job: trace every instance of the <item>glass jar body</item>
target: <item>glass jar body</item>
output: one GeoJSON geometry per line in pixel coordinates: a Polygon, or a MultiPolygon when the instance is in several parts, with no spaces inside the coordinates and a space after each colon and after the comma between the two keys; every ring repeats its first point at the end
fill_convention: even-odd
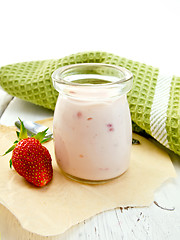
{"type": "Polygon", "coordinates": [[[78,91],[70,89],[68,85],[64,90],[60,92],[57,102],[54,114],[53,132],[54,138],[55,154],[57,163],[64,174],[68,177],[75,180],[87,183],[102,183],[115,178],[124,173],[129,167],[132,142],[132,132],[130,112],[126,94],[126,92],[114,97],[107,97],[107,91],[113,91],[110,89],[104,91],[103,87],[98,90],[93,90],[93,95],[96,91],[97,98],[91,99],[88,95],[89,90],[84,86],[80,86],[80,94],[78,94],[79,86],[76,86],[78,91]],[[85,96],[82,92],[86,92],[85,96]]]}

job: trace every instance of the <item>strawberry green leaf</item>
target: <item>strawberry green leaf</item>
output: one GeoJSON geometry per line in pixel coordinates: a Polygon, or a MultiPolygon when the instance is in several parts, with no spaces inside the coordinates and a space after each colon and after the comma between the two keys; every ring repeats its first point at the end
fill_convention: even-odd
{"type": "Polygon", "coordinates": [[[20,117],[19,119],[21,124],[20,127],[19,140],[20,140],[24,139],[28,137],[27,130],[24,126],[23,121],[21,121],[20,117]]]}
{"type": "Polygon", "coordinates": [[[16,146],[16,144],[15,144],[7,150],[3,155],[3,156],[7,154],[13,150],[16,146]]]}
{"type": "Polygon", "coordinates": [[[11,169],[12,167],[12,157],[9,161],[10,167],[11,169]]]}
{"type": "Polygon", "coordinates": [[[50,138],[46,138],[41,141],[41,143],[44,143],[48,141],[52,140],[52,137],[48,137],[50,138]]]}
{"type": "Polygon", "coordinates": [[[43,131],[38,133],[33,137],[37,139],[42,143],[43,140],[45,136],[48,129],[48,128],[43,131]]]}

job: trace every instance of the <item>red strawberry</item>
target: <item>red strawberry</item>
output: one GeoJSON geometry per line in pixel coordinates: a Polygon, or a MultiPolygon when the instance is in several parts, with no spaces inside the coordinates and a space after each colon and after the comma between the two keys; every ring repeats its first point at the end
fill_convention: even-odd
{"type": "Polygon", "coordinates": [[[12,167],[12,165],[19,175],[23,176],[27,181],[35,185],[36,186],[40,186],[40,187],[45,185],[50,181],[51,181],[53,175],[52,160],[49,152],[46,147],[44,147],[41,143],[46,141],[50,139],[43,140],[46,134],[47,128],[45,131],[41,132],[34,136],[30,137],[27,136],[27,131],[24,126],[23,122],[20,119],[21,123],[20,132],[17,132],[18,140],[14,142],[14,144],[5,154],[10,153],[8,152],[12,151],[12,158],[10,161],[10,167],[12,167]]]}

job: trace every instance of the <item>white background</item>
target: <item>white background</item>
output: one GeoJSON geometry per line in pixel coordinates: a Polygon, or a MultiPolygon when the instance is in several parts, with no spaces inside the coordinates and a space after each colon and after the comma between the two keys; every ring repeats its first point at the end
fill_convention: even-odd
{"type": "Polygon", "coordinates": [[[70,54],[82,51],[94,50],[110,52],[134,60],[146,63],[160,68],[173,74],[180,75],[180,1],[178,0],[115,0],[23,0],[0,0],[0,66],[17,62],[33,60],[41,60],[55,58],[60,58],[70,54]]]}

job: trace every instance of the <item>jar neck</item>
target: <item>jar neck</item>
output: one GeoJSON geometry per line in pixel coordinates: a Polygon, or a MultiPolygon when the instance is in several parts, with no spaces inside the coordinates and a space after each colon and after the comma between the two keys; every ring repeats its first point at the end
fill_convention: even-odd
{"type": "Polygon", "coordinates": [[[133,76],[131,72],[124,68],[118,66],[106,64],[94,63],[86,63],[82,64],[76,64],[65,66],[56,70],[52,76],[54,88],[62,95],[65,95],[74,98],[78,98],[90,100],[106,99],[118,97],[127,93],[131,89],[133,76]]]}

